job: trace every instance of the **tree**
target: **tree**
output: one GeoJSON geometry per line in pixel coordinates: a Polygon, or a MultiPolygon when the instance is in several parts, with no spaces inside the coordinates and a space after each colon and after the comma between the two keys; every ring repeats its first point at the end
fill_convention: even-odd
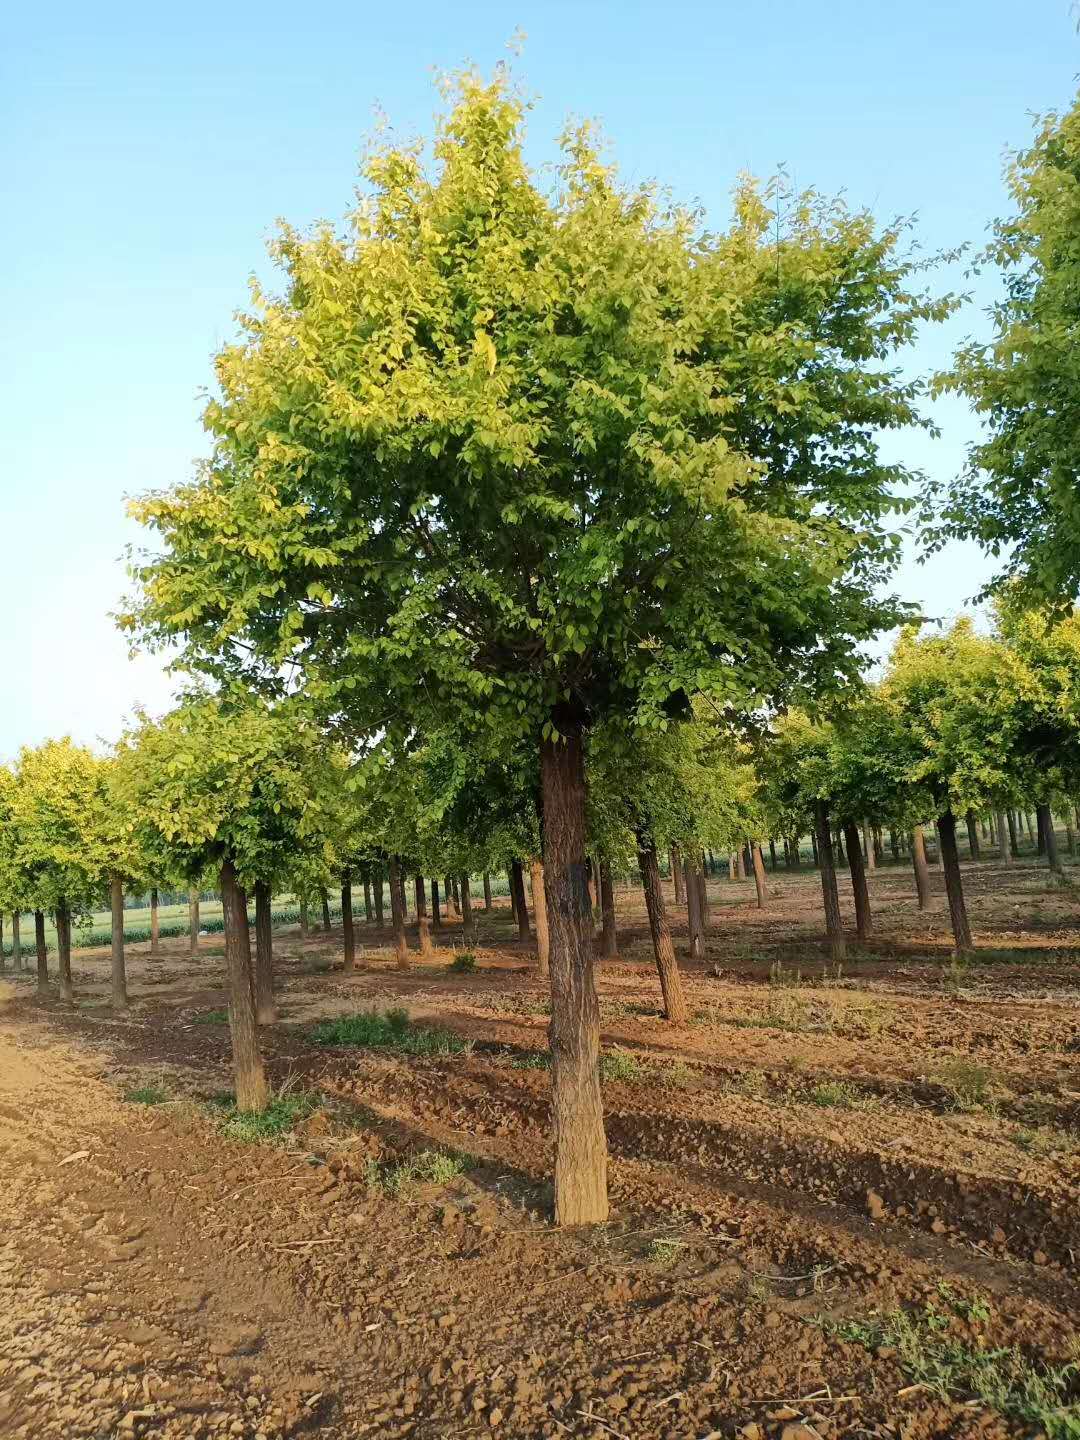
{"type": "Polygon", "coordinates": [[[542,190],[521,154],[524,104],[501,73],[489,84],[467,73],[435,137],[433,169],[417,148],[376,148],[365,163],[366,192],[344,238],[323,227],[307,239],[286,228],[273,247],[286,284],[279,298],[258,292],[241,341],[218,357],[219,394],[206,408],[215,454],[194,483],[135,502],[134,514],[161,534],[165,550],[138,570],[141,592],[125,622],[152,642],[183,638],[188,662],[265,685],[299,674],[312,701],[334,710],[358,737],[455,725],[538,753],[551,959],[556,1214],[562,1223],[597,1222],[607,1215],[591,920],[585,882],[584,737],[612,714],[661,730],[703,690],[740,709],[788,694],[792,686],[826,687],[858,667],[858,642],[897,620],[902,607],[879,591],[897,556],[886,518],[907,475],[878,457],[878,431],[917,422],[918,383],[899,380],[890,357],[946,305],[912,293],[900,226],[879,232],[871,218],[809,194],[791,198],[781,218],[759,186],[741,185],[730,230],[712,233],[653,187],[621,187],[586,128],[568,131],[556,187],[542,190]]]}
{"type": "Polygon", "coordinates": [[[1000,588],[1010,577],[1019,580],[1029,599],[1059,603],[1080,596],[1080,510],[1075,502],[1080,479],[1074,420],[1080,401],[1080,354],[1076,342],[1076,298],[1080,284],[1080,259],[1074,239],[1080,226],[1080,99],[1064,114],[1041,117],[1032,146],[1010,158],[1006,176],[1016,213],[995,223],[994,237],[982,260],[1000,267],[1004,295],[990,308],[992,339],[969,341],[957,354],[952,371],[939,382],[968,396],[984,421],[985,436],[970,447],[966,471],[950,485],[932,487],[927,498],[938,513],[934,545],[953,537],[973,538],[1003,563],[990,588],[1000,588]]]}

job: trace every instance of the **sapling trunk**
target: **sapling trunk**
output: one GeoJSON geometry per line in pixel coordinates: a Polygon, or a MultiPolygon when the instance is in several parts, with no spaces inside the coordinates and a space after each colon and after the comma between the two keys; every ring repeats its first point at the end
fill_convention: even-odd
{"type": "Polygon", "coordinates": [[[593,968],[592,918],[585,876],[585,776],[581,731],[560,719],[561,741],[543,740],[540,746],[544,877],[550,938],[552,1097],[555,1149],[555,1221],[562,1226],[603,1223],[608,1217],[607,1152],[599,1077],[599,1012],[593,968]]]}
{"type": "Polygon", "coordinates": [[[937,819],[937,828],[939,837],[949,909],[956,950],[961,954],[968,952],[974,947],[965,904],[956,838],[955,818],[950,809],[937,819]]]}
{"type": "Polygon", "coordinates": [[[113,1009],[122,1011],[128,1009],[128,999],[126,983],[126,966],[124,932],[124,893],[122,876],[114,872],[110,877],[111,945],[111,1003],[113,1009]]]}
{"type": "Polygon", "coordinates": [[[372,883],[376,926],[381,929],[384,924],[384,875],[382,866],[376,866],[372,883]]]}
{"type": "Polygon", "coordinates": [[[483,882],[484,908],[485,912],[490,912],[492,908],[492,896],[490,872],[485,870],[483,873],[483,882]]]}
{"type": "Polygon", "coordinates": [[[614,889],[609,861],[603,860],[599,866],[599,878],[602,922],[601,941],[601,955],[605,958],[616,958],[618,951],[614,889]]]}
{"type": "Polygon", "coordinates": [[[310,925],[309,922],[308,903],[306,899],[299,900],[299,927],[301,939],[306,939],[309,934],[310,925]]]}
{"type": "Polygon", "coordinates": [[[39,997],[47,995],[49,990],[46,941],[45,936],[45,916],[43,911],[35,909],[34,915],[36,961],[37,973],[37,988],[39,997]]]}
{"type": "MultiPolygon", "coordinates": [[[[844,825],[844,833],[847,846],[855,909],[857,938],[861,941],[868,939],[871,928],[871,915],[868,889],[862,849],[859,840],[858,828],[853,820],[845,820],[844,825]]],[[[868,853],[873,854],[872,842],[868,853]]]]}
{"type": "Polygon", "coordinates": [[[691,960],[701,960],[704,956],[704,938],[701,920],[701,899],[698,887],[699,881],[696,868],[691,859],[687,858],[684,862],[684,871],[686,904],[688,923],[689,948],[691,960]]]}
{"type": "Polygon", "coordinates": [[[0,972],[6,968],[6,959],[3,947],[5,912],[0,911],[0,972]]]}
{"type": "Polygon", "coordinates": [[[415,876],[414,885],[415,906],[418,924],[418,942],[419,952],[422,957],[430,957],[432,951],[431,930],[426,901],[425,881],[423,875],[419,873],[415,876]]]}
{"type": "Polygon", "coordinates": [[[742,848],[740,846],[735,853],[735,870],[737,879],[742,880],[746,878],[746,870],[742,848]]]}
{"type": "Polygon", "coordinates": [[[682,863],[681,850],[679,844],[673,844],[670,848],[670,861],[673,879],[674,893],[674,901],[677,906],[685,903],[685,884],[682,869],[682,863]]]}
{"type": "Polygon", "coordinates": [[[200,898],[198,889],[193,887],[189,889],[189,951],[193,955],[198,954],[199,944],[200,916],[200,898]]]}
{"type": "Polygon", "coordinates": [[[659,978],[665,1017],[675,1023],[686,1023],[688,1012],[668,921],[655,846],[649,836],[639,833],[637,838],[639,867],[649,921],[656,965],[659,978]]]}
{"type": "Polygon", "coordinates": [[[222,865],[220,882],[223,906],[226,967],[229,985],[229,1018],[233,1057],[234,1081],[237,1109],[242,1112],[259,1112],[267,1106],[268,1093],[262,1059],[259,1049],[254,977],[251,957],[246,898],[238,882],[232,861],[227,859],[222,865]]]}
{"type": "Polygon", "coordinates": [[[19,910],[14,910],[11,915],[12,951],[13,970],[20,972],[23,968],[21,941],[21,914],[19,910]]]}
{"type": "Polygon", "coordinates": [[[449,892],[452,898],[454,913],[460,918],[462,914],[461,900],[458,880],[456,876],[451,875],[448,880],[449,892]]]}
{"type": "Polygon", "coordinates": [[[58,903],[55,918],[55,926],[57,937],[58,966],[61,1001],[67,1005],[74,1006],[74,999],[71,966],[71,932],[70,909],[66,897],[61,897],[58,903]]]}
{"type": "Polygon", "coordinates": [[[771,871],[774,873],[778,870],[778,863],[776,845],[774,838],[770,838],[769,842],[771,871]]]}
{"type": "MultiPolygon", "coordinates": [[[[862,825],[862,842],[861,851],[864,858],[867,871],[872,872],[876,870],[876,842],[868,822],[864,821],[862,825]]],[[[848,849],[850,854],[851,841],[848,837],[848,849]]]]}
{"type": "Polygon", "coordinates": [[[1049,804],[1044,803],[1037,806],[1037,819],[1043,841],[1043,850],[1046,856],[1049,869],[1054,873],[1062,873],[1062,867],[1059,855],[1051,808],[1049,804]]]}
{"type": "Polygon", "coordinates": [[[1005,811],[998,810],[996,814],[996,835],[999,860],[1004,864],[1012,864],[1012,851],[1009,839],[1009,835],[1006,825],[1005,811]]]}
{"type": "Polygon", "coordinates": [[[463,926],[462,924],[463,937],[467,944],[473,944],[476,938],[471,899],[470,880],[467,872],[462,872],[460,876],[460,895],[463,926]]]}
{"type": "Polygon", "coordinates": [[[364,907],[365,924],[371,924],[373,920],[372,893],[371,878],[368,870],[365,866],[363,877],[364,907]]]}
{"type": "MultiPolygon", "coordinates": [[[[759,909],[764,909],[766,905],[767,891],[766,875],[760,842],[755,840],[752,844],[751,850],[757,905],[759,909]]],[[[773,867],[775,870],[775,850],[773,850],[773,867]]]]}
{"type": "Polygon", "coordinates": [[[966,823],[968,836],[970,860],[978,861],[981,857],[977,818],[973,810],[969,810],[966,815],[966,823]]]}
{"type": "Polygon", "coordinates": [[[441,917],[440,906],[439,881],[433,877],[430,882],[431,910],[431,919],[433,930],[438,931],[441,927],[441,917]]]}
{"type": "Polygon", "coordinates": [[[357,968],[354,920],[352,906],[352,892],[351,879],[348,874],[343,874],[341,885],[341,898],[343,941],[343,966],[347,971],[357,968]]]}
{"type": "Polygon", "coordinates": [[[396,960],[398,968],[404,969],[409,967],[409,961],[402,900],[403,894],[400,881],[401,873],[401,864],[397,856],[392,856],[389,863],[390,879],[390,896],[396,960]]]}
{"type": "Polygon", "coordinates": [[[277,1019],[273,980],[272,935],[272,898],[269,885],[264,882],[258,882],[255,887],[255,956],[254,979],[257,1024],[274,1024],[277,1019]]]}
{"type": "Polygon", "coordinates": [[[733,851],[728,858],[728,878],[730,883],[736,879],[736,857],[733,851]]]}
{"type": "Polygon", "coordinates": [[[814,806],[816,849],[821,881],[826,929],[832,960],[839,962],[844,958],[846,947],[841,915],[833,851],[828,801],[818,799],[814,806]]]}
{"type": "Polygon", "coordinates": [[[328,893],[325,888],[321,888],[321,897],[322,923],[325,933],[330,933],[332,928],[328,893]]]}
{"type": "Polygon", "coordinates": [[[157,887],[152,887],[150,896],[151,923],[151,939],[150,952],[151,956],[158,956],[160,949],[159,895],[157,887]]]}
{"type": "Polygon", "coordinates": [[[530,862],[530,875],[533,898],[534,916],[537,944],[537,972],[542,977],[548,977],[550,972],[550,938],[543,864],[541,857],[533,857],[530,862]]]}
{"type": "Polygon", "coordinates": [[[915,825],[911,832],[911,850],[919,910],[927,909],[930,898],[930,881],[929,866],[926,853],[924,832],[922,825],[915,825]]]}
{"type": "MultiPolygon", "coordinates": [[[[527,941],[530,937],[530,926],[524,886],[523,869],[521,861],[515,858],[511,864],[511,883],[515,899],[515,908],[520,940],[527,941]]],[[[591,904],[585,879],[584,860],[582,860],[582,882],[586,902],[591,914],[591,904]]]]}
{"type": "Polygon", "coordinates": [[[698,867],[698,896],[700,920],[703,939],[707,933],[709,925],[709,908],[706,871],[704,861],[704,852],[699,852],[701,862],[698,867]]]}
{"type": "Polygon", "coordinates": [[[1010,855],[1015,858],[1019,856],[1019,847],[1017,829],[1017,824],[1015,812],[1010,809],[1007,812],[1007,819],[1009,835],[1009,845],[1010,855]]]}

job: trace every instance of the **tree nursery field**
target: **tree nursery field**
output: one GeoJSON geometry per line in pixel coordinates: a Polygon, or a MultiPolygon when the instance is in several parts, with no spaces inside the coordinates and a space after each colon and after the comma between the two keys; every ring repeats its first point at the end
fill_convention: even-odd
{"type": "Polygon", "coordinates": [[[964,866],[971,913],[985,944],[970,964],[951,960],[941,872],[926,912],[917,909],[910,866],[881,865],[872,878],[874,938],[837,966],[822,938],[816,873],[771,872],[764,910],[749,882],[711,879],[705,955],[691,963],[685,924],[673,927],[691,1015],[676,1031],[663,1018],[641,891],[617,888],[618,955],[598,967],[602,1070],[612,1209],[605,1225],[579,1232],[551,1229],[547,989],[504,901],[478,913],[476,944],[465,950],[458,919],[444,919],[432,956],[396,967],[392,931],[358,921],[358,967],[343,970],[341,933],[274,932],[279,1020],[262,1031],[272,1102],[253,1122],[227,1104],[231,1068],[221,947],[208,938],[193,959],[183,938],[129,948],[130,1011],[111,1012],[108,951],[77,951],[75,1011],[37,1009],[29,973],[5,977],[0,1015],[0,1184],[8,1217],[2,1277],[13,1298],[0,1319],[0,1434],[15,1436],[635,1436],[1007,1436],[1073,1433],[1053,1417],[1074,1390],[1080,1129],[1080,1016],[1074,996],[1080,933],[1073,896],[1034,862],[964,866]]]}

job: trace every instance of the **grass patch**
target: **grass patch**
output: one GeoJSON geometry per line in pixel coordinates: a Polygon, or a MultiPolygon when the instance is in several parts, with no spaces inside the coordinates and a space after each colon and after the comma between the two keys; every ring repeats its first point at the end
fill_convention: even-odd
{"type": "Polygon", "coordinates": [[[227,1009],[215,1009],[196,1015],[193,1019],[193,1024],[204,1025],[226,1025],[230,1022],[227,1009]]]}
{"type": "Polygon", "coordinates": [[[647,1077],[647,1070],[634,1055],[623,1051],[615,1051],[602,1054],[599,1063],[600,1080],[634,1083],[642,1081],[647,1077]]]}
{"type": "Polygon", "coordinates": [[[527,1051],[513,1056],[510,1061],[510,1067],[519,1070],[548,1070],[551,1066],[551,1057],[550,1052],[540,1051],[527,1051]]]}
{"type": "Polygon", "coordinates": [[[384,1012],[365,1012],[320,1022],[310,1031],[312,1042],[319,1045],[383,1049],[413,1055],[440,1056],[470,1052],[473,1046],[452,1031],[413,1025],[405,1009],[396,1009],[384,1012]]]}
{"type": "Polygon", "coordinates": [[[149,1084],[131,1088],[124,1093],[123,1100],[128,1103],[152,1106],[166,1103],[169,1097],[167,1092],[159,1086],[149,1084]]]}
{"type": "MultiPolygon", "coordinates": [[[[1054,1367],[1028,1360],[1018,1347],[976,1348],[948,1334],[953,1317],[931,1303],[917,1311],[896,1310],[868,1321],[824,1322],[822,1328],[838,1337],[874,1350],[883,1345],[893,1348],[901,1366],[912,1382],[922,1385],[942,1399],[976,1400],[1006,1417],[1039,1426],[1050,1440],[1076,1440],[1080,1435],[1080,1409],[1077,1364],[1054,1367]]],[[[990,1307],[979,1297],[970,1302],[958,1299],[946,1285],[938,1288],[952,1314],[970,1322],[983,1323],[991,1318],[990,1307]]]]}
{"type": "Polygon", "coordinates": [[[823,1081],[814,1085],[807,1097],[809,1103],[824,1108],[864,1108],[870,1101],[854,1086],[842,1081],[823,1081]]]}
{"type": "Polygon", "coordinates": [[[1038,1126],[1040,1127],[1020,1129],[1015,1136],[1016,1142],[1022,1149],[1032,1154],[1045,1157],[1076,1155],[1080,1149],[1080,1139],[1072,1131],[1059,1129],[1051,1126],[1038,1126]]]}
{"type": "Polygon", "coordinates": [[[648,1250],[647,1258],[659,1267],[668,1268],[676,1262],[682,1250],[686,1248],[685,1243],[667,1238],[659,1238],[652,1241],[648,1250]]]}
{"type": "Polygon", "coordinates": [[[998,1081],[994,1071],[965,1057],[958,1057],[943,1063],[933,1078],[945,1091],[950,1107],[954,1110],[967,1113],[993,1108],[998,1081]]]}
{"type": "Polygon", "coordinates": [[[241,1112],[236,1109],[235,1100],[231,1094],[212,1097],[210,1103],[219,1113],[219,1128],[224,1137],[246,1142],[276,1141],[291,1131],[297,1123],[315,1111],[321,1103],[321,1097],[317,1092],[283,1091],[272,1097],[264,1109],[257,1112],[241,1112]]]}
{"type": "Polygon", "coordinates": [[[392,1195],[399,1196],[422,1184],[445,1184],[468,1169],[471,1162],[467,1156],[435,1150],[425,1150],[392,1165],[381,1165],[375,1160],[368,1160],[365,1177],[369,1189],[381,1190],[392,1195]]]}
{"type": "Polygon", "coordinates": [[[724,1082],[724,1088],[730,1093],[741,1095],[747,1098],[763,1098],[766,1092],[766,1084],[763,1072],[752,1069],[747,1069],[733,1075],[724,1082]]]}
{"type": "Polygon", "coordinates": [[[475,972],[477,967],[477,960],[474,952],[466,950],[458,953],[446,968],[449,973],[460,974],[471,974],[475,972]]]}
{"type": "Polygon", "coordinates": [[[670,1065],[663,1070],[661,1077],[664,1083],[678,1089],[686,1090],[694,1087],[700,1078],[697,1072],[690,1066],[681,1062],[677,1062],[670,1065]]]}

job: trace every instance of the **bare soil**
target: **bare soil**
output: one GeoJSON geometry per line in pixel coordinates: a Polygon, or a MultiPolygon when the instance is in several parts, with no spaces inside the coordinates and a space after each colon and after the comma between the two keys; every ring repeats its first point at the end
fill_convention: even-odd
{"type": "Polygon", "coordinates": [[[342,973],[339,936],[274,932],[280,1022],[262,1033],[273,1085],[318,1094],[319,1108],[276,1145],[225,1139],[209,1099],[230,1084],[221,938],[207,938],[196,961],[183,940],[129,948],[130,1014],[108,1009],[108,952],[75,952],[76,1011],[37,1000],[31,975],[0,978],[0,1437],[336,1436],[683,1437],[1031,1436],[1037,1424],[915,1384],[899,1353],[840,1338],[827,1325],[934,1302],[947,1316],[948,1337],[975,1350],[1017,1345],[1036,1364],[1077,1360],[1075,1259],[1080,1243],[1080,913],[1074,893],[1031,865],[965,867],[982,959],[960,971],[950,964],[941,873],[930,912],[919,915],[906,867],[882,867],[871,879],[876,939],[837,972],[824,957],[816,875],[770,874],[769,908],[755,909],[752,883],[712,880],[707,959],[689,967],[685,926],[675,931],[694,1019],[677,1030],[663,1021],[640,892],[619,890],[620,959],[599,966],[614,1220],[598,1230],[566,1234],[550,1226],[546,993],[501,901],[481,922],[475,974],[447,972],[461,925],[446,923],[433,962],[396,972],[388,933],[359,923],[360,968],[342,973]],[[434,1057],[315,1046],[309,1028],[320,1018],[395,1005],[472,1043],[465,1053],[434,1057]],[[432,1149],[469,1157],[464,1173],[392,1192],[371,1182],[374,1171],[432,1149]],[[136,1086],[160,1087],[168,1103],[150,1106],[124,1099],[136,1086]]]}

